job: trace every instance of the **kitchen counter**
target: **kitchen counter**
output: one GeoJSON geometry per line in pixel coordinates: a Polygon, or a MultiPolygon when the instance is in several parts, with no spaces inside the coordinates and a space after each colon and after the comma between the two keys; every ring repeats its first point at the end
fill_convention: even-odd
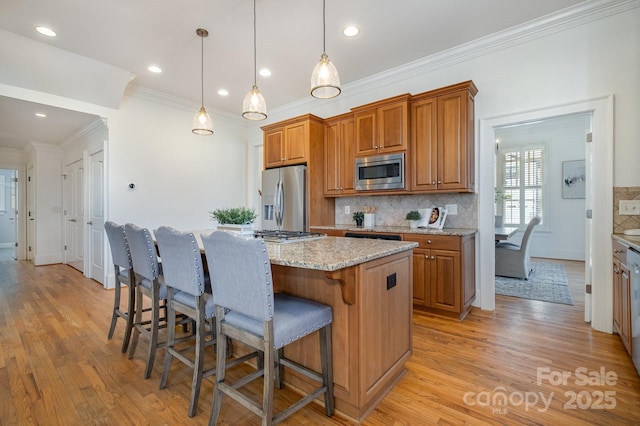
{"type": "Polygon", "coordinates": [[[373,232],[389,234],[413,234],[436,235],[465,236],[475,234],[478,230],[474,228],[444,228],[440,230],[431,228],[411,228],[407,226],[386,226],[364,227],[358,227],[354,225],[333,225],[329,226],[310,226],[314,231],[321,232],[322,229],[355,232],[373,232]]]}
{"type": "Polygon", "coordinates": [[[640,251],[640,236],[633,236],[621,234],[612,234],[612,237],[628,247],[633,247],[635,250],[640,251]]]}
{"type": "Polygon", "coordinates": [[[415,248],[419,244],[412,242],[375,240],[371,239],[348,239],[328,236],[322,238],[308,241],[302,240],[286,243],[266,243],[271,263],[277,265],[325,271],[335,271],[415,248]]]}

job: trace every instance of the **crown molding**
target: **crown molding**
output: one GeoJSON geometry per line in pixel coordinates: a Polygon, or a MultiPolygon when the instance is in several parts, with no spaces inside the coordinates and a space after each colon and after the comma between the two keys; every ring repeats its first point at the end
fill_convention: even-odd
{"type": "MultiPolygon", "coordinates": [[[[192,112],[195,114],[201,105],[192,101],[152,89],[132,83],[130,83],[125,92],[125,97],[129,97],[139,99],[166,106],[192,112]]],[[[243,126],[246,124],[240,115],[236,115],[211,107],[205,106],[215,122],[219,120],[231,124],[243,126]]]]}

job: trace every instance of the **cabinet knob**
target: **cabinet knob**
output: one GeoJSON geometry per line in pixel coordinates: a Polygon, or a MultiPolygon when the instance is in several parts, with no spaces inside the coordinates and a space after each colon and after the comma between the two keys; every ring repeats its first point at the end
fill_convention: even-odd
{"type": "Polygon", "coordinates": [[[428,245],[429,244],[432,244],[432,240],[427,240],[428,245]]]}
{"type": "Polygon", "coordinates": [[[432,181],[432,185],[435,185],[437,183],[434,181],[432,181]]]}
{"type": "Polygon", "coordinates": [[[431,256],[431,260],[434,260],[435,258],[435,256],[431,256]]]}
{"type": "Polygon", "coordinates": [[[440,180],[436,183],[441,184],[442,182],[440,180]]]}

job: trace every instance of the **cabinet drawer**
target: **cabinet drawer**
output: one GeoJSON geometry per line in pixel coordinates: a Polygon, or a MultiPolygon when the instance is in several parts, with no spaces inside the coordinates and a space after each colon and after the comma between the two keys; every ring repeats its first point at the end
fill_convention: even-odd
{"type": "Polygon", "coordinates": [[[622,263],[626,264],[627,260],[627,249],[628,247],[619,241],[614,239],[613,240],[613,256],[617,259],[621,261],[622,263]]]}
{"type": "Polygon", "coordinates": [[[410,234],[405,234],[403,239],[406,241],[418,242],[419,248],[449,250],[460,250],[460,237],[456,236],[430,235],[410,234]]]}

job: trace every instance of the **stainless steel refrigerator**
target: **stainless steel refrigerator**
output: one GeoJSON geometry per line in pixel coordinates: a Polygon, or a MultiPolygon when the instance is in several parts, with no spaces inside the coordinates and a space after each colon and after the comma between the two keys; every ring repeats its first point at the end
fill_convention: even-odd
{"type": "Polygon", "coordinates": [[[297,165],[265,170],[262,174],[262,230],[307,231],[307,168],[303,165],[297,165]]]}

